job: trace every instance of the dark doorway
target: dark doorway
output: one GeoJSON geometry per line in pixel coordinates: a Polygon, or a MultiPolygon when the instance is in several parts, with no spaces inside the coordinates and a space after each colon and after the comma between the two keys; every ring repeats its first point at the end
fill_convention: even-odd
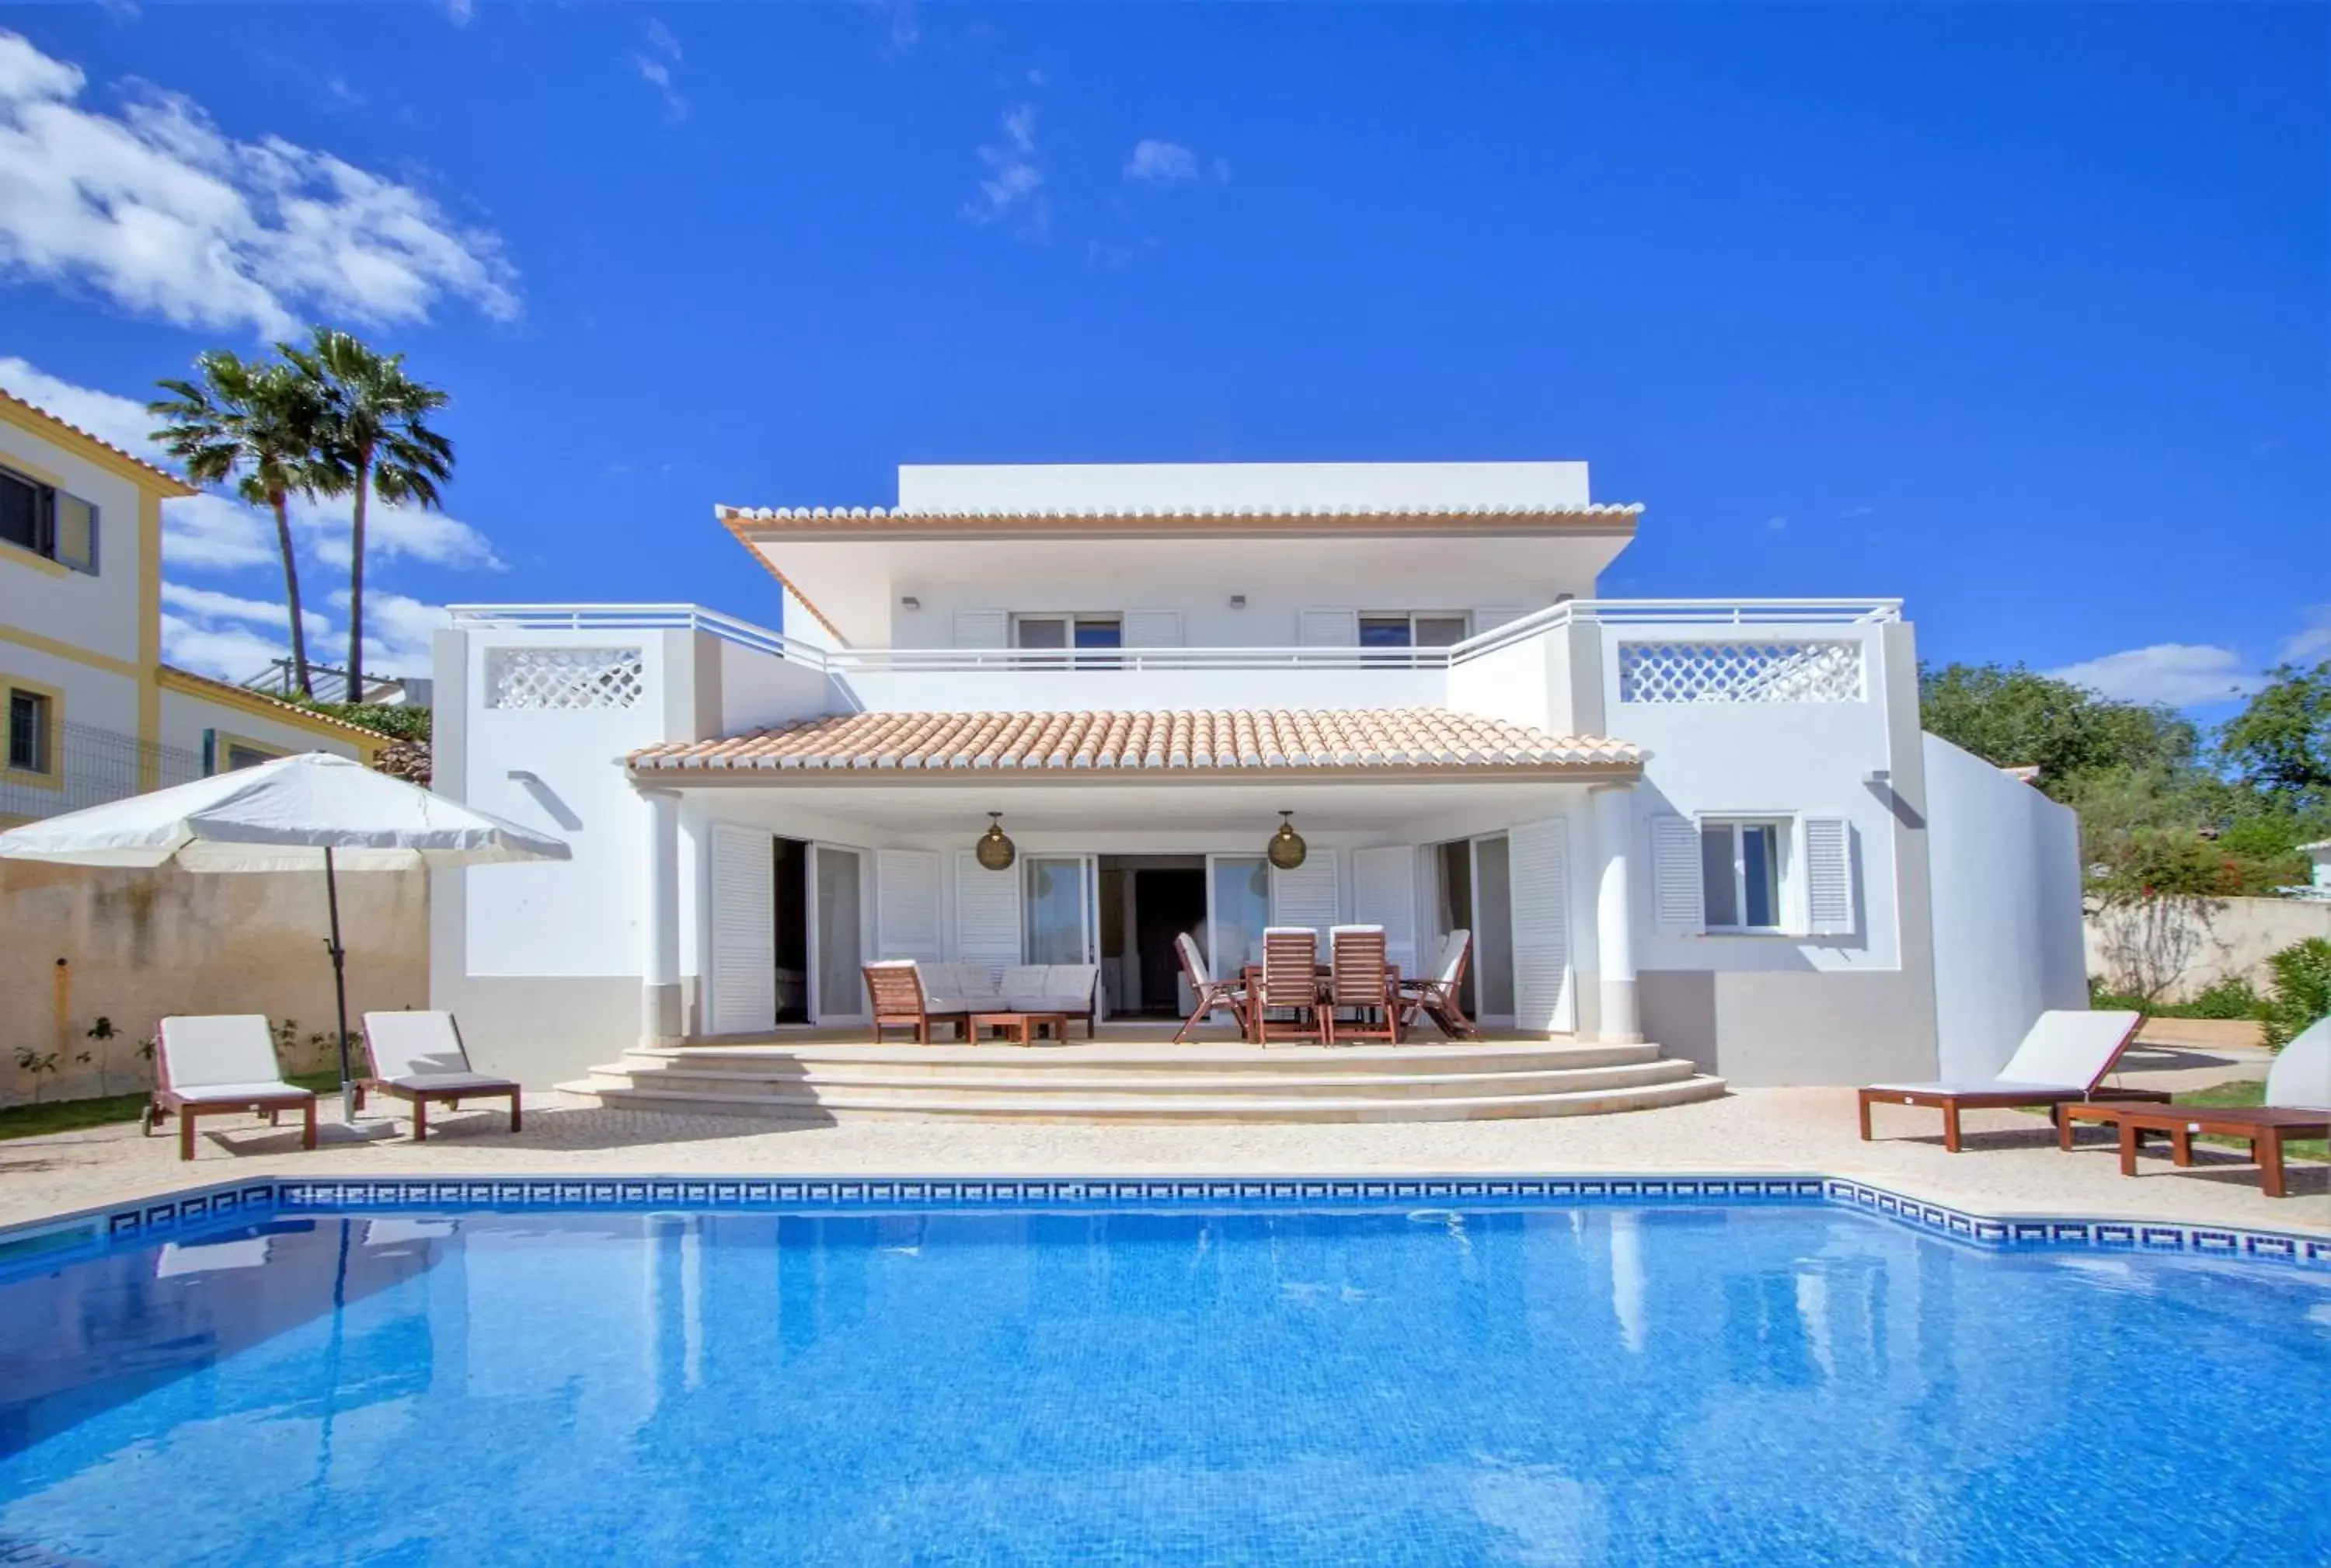
{"type": "Polygon", "coordinates": [[[1135,941],[1140,973],[1140,1013],[1181,1016],[1178,987],[1181,967],[1175,943],[1178,935],[1201,931],[1208,911],[1204,866],[1189,870],[1144,870],[1134,871],[1135,941]]]}
{"type": "MultiPolygon", "coordinates": [[[[1444,932],[1473,927],[1472,846],[1469,841],[1456,841],[1438,845],[1441,861],[1439,928],[1444,932]]],[[[1475,965],[1468,964],[1460,988],[1460,1004],[1468,1017],[1479,1017],[1475,989],[1475,965]]]]}
{"type": "Polygon", "coordinates": [[[775,839],[775,1022],[780,1024],[809,1022],[807,984],[808,944],[808,844],[781,837],[775,839]]]}

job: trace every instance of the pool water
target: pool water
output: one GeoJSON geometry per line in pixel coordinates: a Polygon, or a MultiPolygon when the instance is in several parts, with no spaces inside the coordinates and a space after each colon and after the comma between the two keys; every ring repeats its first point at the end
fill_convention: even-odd
{"type": "Polygon", "coordinates": [[[954,1213],[861,1217],[564,1212],[278,1220],[90,1258],[0,1283],[0,1563],[2331,1563],[2331,1278],[2300,1269],[2146,1256],[1978,1252],[1841,1209],[1788,1206],[1372,1212],[954,1213]]]}

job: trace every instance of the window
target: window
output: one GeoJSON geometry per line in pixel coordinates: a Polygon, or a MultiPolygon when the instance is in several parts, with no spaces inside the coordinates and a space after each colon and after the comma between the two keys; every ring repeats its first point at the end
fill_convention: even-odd
{"type": "Polygon", "coordinates": [[[1024,649],[1119,649],[1122,645],[1122,622],[1115,615],[1021,615],[1015,619],[1015,646],[1024,649]]]}
{"type": "Polygon", "coordinates": [[[1780,930],[1784,924],[1782,898],[1784,850],[1788,841],[1787,824],[1777,821],[1703,822],[1700,825],[1701,877],[1705,927],[1708,930],[1755,931],[1780,930]]]}
{"type": "Polygon", "coordinates": [[[0,468],[0,540],[79,571],[93,575],[98,571],[98,508],[90,502],[12,470],[0,468]]]}
{"type": "Polygon", "coordinates": [[[44,774],[53,774],[54,734],[54,713],[53,698],[17,687],[8,690],[6,767],[10,770],[44,774]]]}
{"type": "Polygon", "coordinates": [[[249,768],[279,759],[290,754],[281,748],[216,729],[205,729],[204,734],[204,773],[210,775],[249,768]]]}
{"type": "Polygon", "coordinates": [[[283,754],[230,741],[225,747],[224,771],[232,772],[256,766],[279,758],[283,754]]]}
{"type": "Polygon", "coordinates": [[[1442,648],[1464,641],[1469,633],[1470,617],[1464,612],[1404,613],[1364,613],[1358,619],[1359,644],[1364,648],[1442,648]]]}

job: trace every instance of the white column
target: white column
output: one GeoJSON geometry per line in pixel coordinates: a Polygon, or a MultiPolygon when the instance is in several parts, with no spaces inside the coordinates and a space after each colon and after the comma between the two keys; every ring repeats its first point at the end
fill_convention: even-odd
{"type": "Polygon", "coordinates": [[[1633,949],[1630,855],[1634,832],[1632,785],[1599,786],[1593,791],[1596,860],[1599,869],[1596,896],[1596,938],[1601,1040],[1636,1042],[1641,1038],[1633,949]]]}
{"type": "Polygon", "coordinates": [[[678,1041],[681,1031],[680,951],[679,796],[669,791],[642,791],[644,834],[642,870],[642,1036],[647,1043],[678,1041]]]}

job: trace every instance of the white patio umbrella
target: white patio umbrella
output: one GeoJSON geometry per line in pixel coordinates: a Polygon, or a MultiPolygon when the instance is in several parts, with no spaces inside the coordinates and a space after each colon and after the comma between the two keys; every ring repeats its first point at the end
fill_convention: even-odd
{"type": "Polygon", "coordinates": [[[326,879],[338,1014],[344,1116],[353,1115],[353,1075],[346,1019],[345,972],[337,897],[337,873],[570,858],[566,842],[465,806],[344,757],[312,752],[26,824],[0,834],[0,858],[115,868],[153,868],[171,861],[199,873],[322,870],[326,879]]]}

